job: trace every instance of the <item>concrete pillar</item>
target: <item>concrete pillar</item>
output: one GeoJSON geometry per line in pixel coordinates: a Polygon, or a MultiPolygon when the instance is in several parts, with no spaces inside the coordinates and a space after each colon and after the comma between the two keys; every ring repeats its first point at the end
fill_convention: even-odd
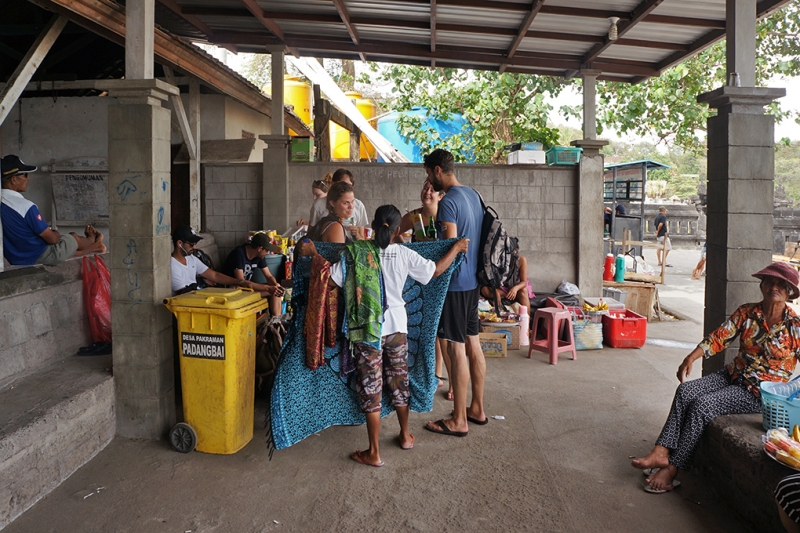
{"type": "Polygon", "coordinates": [[[201,153],[200,85],[199,81],[195,78],[190,78],[189,84],[188,119],[192,138],[194,139],[195,149],[195,157],[189,157],[189,183],[190,205],[190,226],[200,232],[202,228],[202,211],[200,199],[201,153]]]}
{"type": "Polygon", "coordinates": [[[289,219],[289,172],[288,165],[291,138],[287,135],[264,135],[258,137],[268,144],[263,153],[263,229],[274,229],[281,233],[295,221],[289,219]]]}
{"type": "Polygon", "coordinates": [[[283,108],[284,92],[283,80],[284,72],[284,47],[268,48],[272,55],[272,114],[271,121],[272,131],[271,135],[259,136],[267,145],[263,153],[263,229],[275,229],[282,233],[290,224],[289,217],[289,190],[288,183],[289,175],[288,168],[290,144],[290,138],[285,132],[283,108]]]}
{"type": "Polygon", "coordinates": [[[596,133],[596,82],[597,76],[601,74],[601,70],[586,69],[579,71],[583,81],[583,127],[584,139],[593,140],[597,138],[596,133]]]}
{"type": "MultiPolygon", "coordinates": [[[[768,265],[772,259],[772,248],[774,169],[774,117],[764,114],[763,107],[786,94],[784,89],[727,86],[698,96],[697,100],[717,110],[717,115],[708,119],[708,180],[707,257],[704,328],[705,335],[716,328],[741,304],[760,300],[759,281],[750,275],[768,265]]],[[[723,357],[716,357],[703,362],[703,374],[710,374],[735,357],[736,349],[731,347],[723,357]]]]}
{"type": "Polygon", "coordinates": [[[745,87],[755,87],[755,81],[757,0],[726,0],[726,32],[727,36],[726,47],[726,80],[730,80],[730,76],[733,72],[738,74],[740,86],[745,87]]]}
{"type": "Polygon", "coordinates": [[[161,301],[171,293],[170,256],[172,248],[170,234],[170,155],[171,111],[161,105],[172,94],[179,94],[177,88],[159,80],[126,80],[118,80],[108,92],[117,101],[108,108],[108,145],[112,316],[114,342],[113,359],[116,395],[117,434],[130,438],[161,439],[175,422],[175,403],[172,334],[172,317],[161,301]]]}
{"type": "Polygon", "coordinates": [[[128,80],[153,79],[154,57],[154,12],[155,0],[127,0],[125,20],[126,25],[125,46],[125,78],[128,80]]]}
{"type": "Polygon", "coordinates": [[[603,240],[603,189],[604,157],[599,150],[609,142],[605,140],[584,139],[571,142],[573,146],[584,148],[578,168],[579,176],[578,184],[577,227],[578,242],[577,246],[578,268],[578,277],[577,284],[583,296],[602,296],[602,277],[604,257],[603,240]]]}
{"type": "Polygon", "coordinates": [[[272,110],[271,123],[273,135],[283,135],[285,132],[283,108],[284,96],[284,48],[271,49],[271,88],[272,110]]]}

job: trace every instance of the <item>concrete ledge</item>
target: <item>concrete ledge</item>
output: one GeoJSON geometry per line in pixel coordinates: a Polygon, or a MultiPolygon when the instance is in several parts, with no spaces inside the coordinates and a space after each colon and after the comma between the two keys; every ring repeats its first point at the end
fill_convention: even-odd
{"type": "Polygon", "coordinates": [[[92,357],[79,357],[75,356],[52,364],[0,391],[0,466],[0,529],[2,529],[51,491],[104,448],[112,440],[116,429],[114,386],[110,370],[112,356],[92,357]]]}
{"type": "Polygon", "coordinates": [[[779,480],[795,472],[766,456],[761,441],[763,431],[761,414],[729,415],[716,418],[708,426],[698,448],[693,465],[735,513],[748,523],[753,532],[770,532],[783,531],[773,496],[773,491],[779,480]]]}

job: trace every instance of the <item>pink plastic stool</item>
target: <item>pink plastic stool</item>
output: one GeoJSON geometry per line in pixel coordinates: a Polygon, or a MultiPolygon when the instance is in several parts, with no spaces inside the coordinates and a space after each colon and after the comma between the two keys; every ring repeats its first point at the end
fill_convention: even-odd
{"type": "Polygon", "coordinates": [[[572,351],[572,359],[576,360],[576,352],[570,311],[564,309],[548,308],[541,308],[535,312],[528,356],[530,359],[533,350],[549,354],[550,364],[555,365],[558,361],[558,353],[572,351]],[[566,321],[565,329],[569,332],[569,338],[566,342],[559,339],[559,332],[566,321]],[[545,338],[539,339],[537,334],[543,321],[544,322],[543,331],[545,338]]]}

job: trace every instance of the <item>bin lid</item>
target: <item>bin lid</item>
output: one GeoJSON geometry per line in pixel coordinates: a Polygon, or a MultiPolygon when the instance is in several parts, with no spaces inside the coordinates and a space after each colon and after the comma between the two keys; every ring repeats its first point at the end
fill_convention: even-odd
{"type": "Polygon", "coordinates": [[[234,310],[247,306],[259,301],[261,297],[260,293],[256,292],[251,289],[233,288],[219,288],[213,287],[200,290],[196,290],[181,295],[166,299],[165,302],[170,306],[234,310]]]}

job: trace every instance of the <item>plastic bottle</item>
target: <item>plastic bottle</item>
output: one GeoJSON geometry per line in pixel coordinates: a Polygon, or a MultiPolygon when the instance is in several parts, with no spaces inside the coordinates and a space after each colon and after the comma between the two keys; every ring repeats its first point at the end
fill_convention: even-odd
{"type": "Polygon", "coordinates": [[[528,312],[527,306],[521,305],[519,310],[520,318],[519,322],[520,326],[520,346],[529,346],[529,336],[530,318],[528,312]]]}
{"type": "Polygon", "coordinates": [[[612,281],[614,278],[613,268],[614,266],[614,259],[613,255],[609,253],[605,258],[603,276],[603,281],[612,281]]]}
{"type": "Polygon", "coordinates": [[[623,255],[619,254],[616,258],[615,267],[614,281],[620,283],[624,282],[625,266],[625,260],[623,255]]]}

